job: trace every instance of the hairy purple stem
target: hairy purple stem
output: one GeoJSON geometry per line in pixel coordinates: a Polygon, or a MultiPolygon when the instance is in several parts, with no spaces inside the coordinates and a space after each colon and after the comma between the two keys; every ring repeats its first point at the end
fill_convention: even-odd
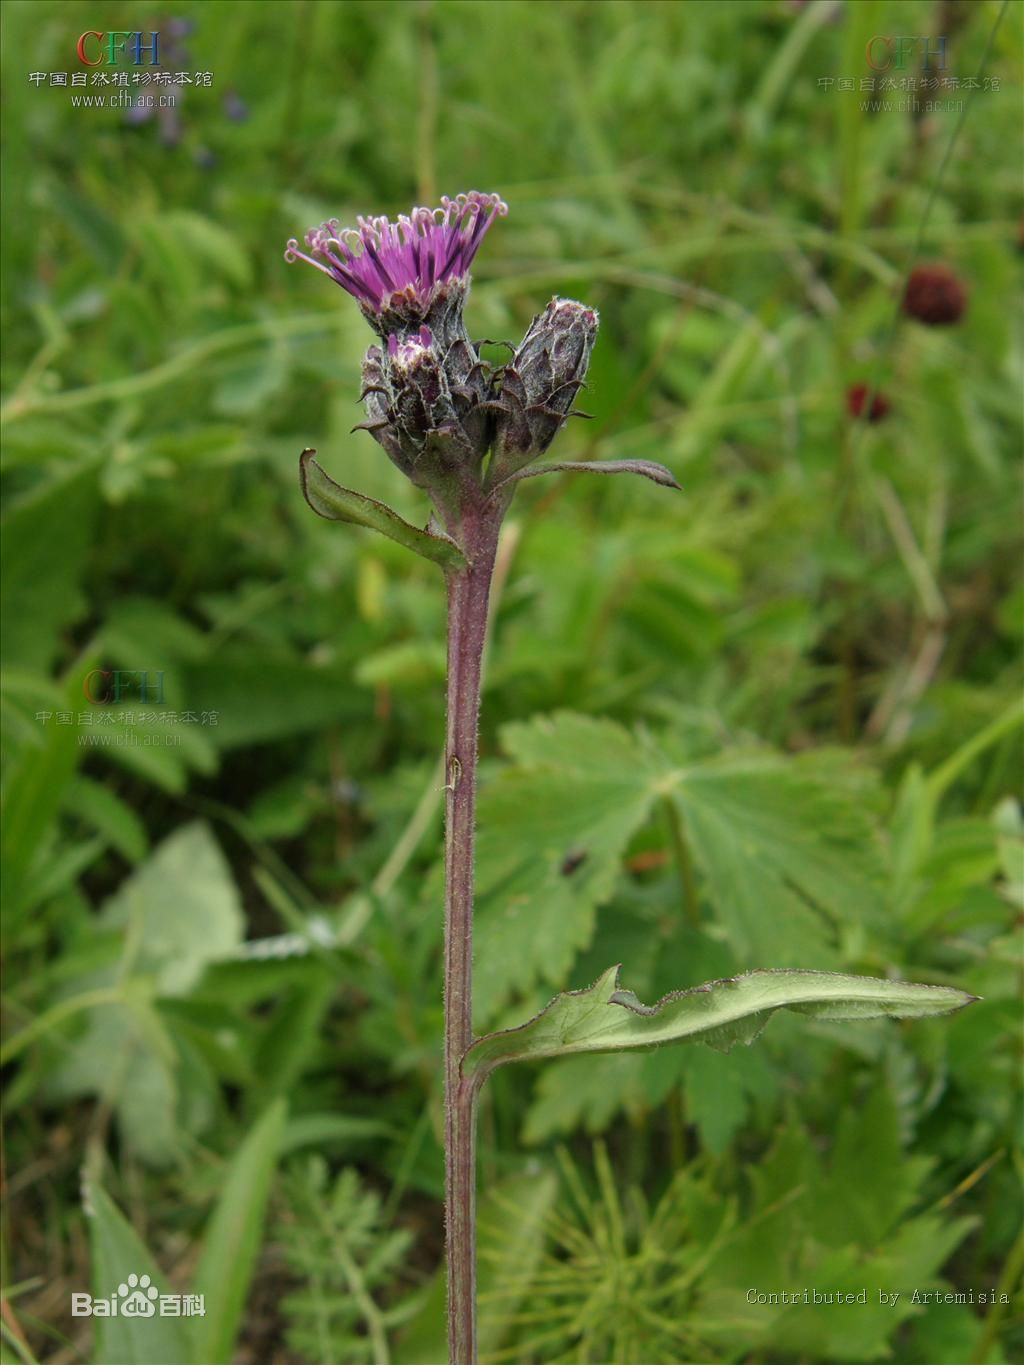
{"type": "Polygon", "coordinates": [[[472,1042],[472,954],[476,769],[482,659],[487,630],[488,602],[498,538],[500,511],[475,508],[464,510],[459,538],[470,566],[448,574],[448,669],[447,686],[444,981],[445,1047],[446,1244],[448,1287],[449,1365],[476,1365],[475,1226],[475,1092],[460,1076],[460,1060],[472,1042]]]}

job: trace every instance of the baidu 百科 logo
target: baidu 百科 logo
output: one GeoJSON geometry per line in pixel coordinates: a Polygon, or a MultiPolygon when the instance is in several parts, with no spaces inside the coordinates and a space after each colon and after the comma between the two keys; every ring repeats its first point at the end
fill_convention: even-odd
{"type": "Polygon", "coordinates": [[[168,1317],[205,1316],[204,1296],[195,1294],[177,1295],[161,1294],[149,1275],[131,1273],[109,1298],[97,1297],[85,1292],[72,1294],[72,1317],[119,1317],[141,1318],[157,1316],[168,1317]]]}

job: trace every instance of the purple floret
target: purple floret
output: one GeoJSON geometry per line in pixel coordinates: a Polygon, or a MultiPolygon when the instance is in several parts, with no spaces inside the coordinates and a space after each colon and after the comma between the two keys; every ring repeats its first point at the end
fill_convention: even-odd
{"type": "Polygon", "coordinates": [[[290,262],[300,257],[334,279],[366,309],[380,314],[396,295],[426,312],[440,287],[450,280],[464,279],[481,242],[496,216],[507,214],[507,206],[498,195],[475,192],[442,199],[440,208],[417,207],[393,223],[387,217],[357,218],[358,228],[342,228],[336,218],[308,232],[305,240],[312,254],[300,250],[297,239],[289,240],[284,258],[290,262]]]}

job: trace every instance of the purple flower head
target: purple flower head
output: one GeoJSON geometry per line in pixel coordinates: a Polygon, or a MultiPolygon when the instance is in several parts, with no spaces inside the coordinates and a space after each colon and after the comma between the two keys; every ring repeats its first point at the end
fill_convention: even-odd
{"type": "Polygon", "coordinates": [[[405,338],[428,322],[440,344],[449,344],[460,333],[461,311],[469,283],[469,268],[484,237],[496,217],[507,213],[507,206],[498,195],[473,191],[451,199],[442,196],[441,208],[416,207],[393,223],[387,217],[357,218],[358,228],[342,228],[335,218],[310,231],[305,240],[311,254],[301,251],[296,238],[288,241],[285,260],[303,259],[333,279],[357,300],[365,316],[382,338],[405,338]]]}

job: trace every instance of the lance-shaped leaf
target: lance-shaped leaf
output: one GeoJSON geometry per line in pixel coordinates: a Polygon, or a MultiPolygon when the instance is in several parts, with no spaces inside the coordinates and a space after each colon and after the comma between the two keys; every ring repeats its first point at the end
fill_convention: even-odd
{"type": "Polygon", "coordinates": [[[490,1072],[505,1063],[584,1053],[646,1048],[673,1041],[701,1041],[726,1052],[737,1042],[752,1043],[777,1009],[791,1009],[820,1020],[858,1020],[885,1017],[923,1017],[954,1012],[977,998],[955,988],[798,969],[759,970],[667,995],[653,1007],[644,1006],[633,993],[618,988],[619,966],[608,969],[590,989],[558,995],[540,1014],[518,1028],[490,1034],[476,1041],[462,1058],[462,1074],[480,1084],[490,1072]]]}
{"type": "Polygon", "coordinates": [[[360,493],[342,487],[331,479],[313,457],[317,452],[313,449],[305,449],[300,458],[300,480],[303,494],[310,507],[321,517],[373,529],[447,569],[465,567],[467,561],[455,541],[443,533],[421,530],[408,523],[387,505],[360,493]]]}
{"type": "Polygon", "coordinates": [[[682,488],[667,467],[655,462],[639,459],[609,461],[575,461],[548,463],[528,466],[513,473],[496,484],[494,491],[525,479],[557,472],[578,472],[602,474],[638,474],[664,486],[678,490],[682,488]]]}

